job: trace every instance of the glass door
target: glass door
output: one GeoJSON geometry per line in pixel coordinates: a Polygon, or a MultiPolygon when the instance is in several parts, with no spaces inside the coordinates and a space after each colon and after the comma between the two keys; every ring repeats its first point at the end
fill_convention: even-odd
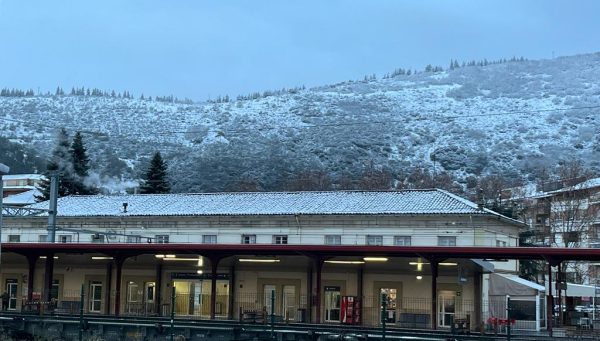
{"type": "Polygon", "coordinates": [[[454,320],[455,310],[455,297],[454,293],[448,292],[444,292],[439,295],[438,300],[438,325],[441,327],[451,327],[454,320]]]}
{"type": "Polygon", "coordinates": [[[274,285],[264,285],[264,306],[266,307],[266,311],[268,315],[272,314],[276,314],[278,313],[276,311],[272,312],[272,297],[275,297],[275,301],[277,296],[276,290],[276,286],[274,285]]]}
{"type": "Polygon", "coordinates": [[[193,311],[193,314],[197,316],[202,316],[204,312],[203,309],[203,293],[202,291],[203,285],[202,281],[194,281],[191,285],[191,290],[193,297],[193,307],[190,307],[190,312],[193,311]]]}
{"type": "Polygon", "coordinates": [[[283,314],[283,318],[287,320],[295,320],[296,316],[296,303],[295,286],[291,285],[284,285],[283,287],[282,310],[283,314]]]}
{"type": "Polygon", "coordinates": [[[91,312],[99,313],[101,312],[102,302],[102,293],[103,289],[102,287],[102,283],[98,281],[92,281],[90,285],[90,289],[89,310],[91,312]]]}
{"type": "Polygon", "coordinates": [[[131,314],[139,314],[140,302],[140,294],[137,282],[129,281],[127,288],[127,312],[131,314]]]}
{"type": "Polygon", "coordinates": [[[6,282],[6,290],[8,294],[9,298],[7,310],[16,310],[17,308],[17,303],[18,285],[18,281],[15,279],[7,279],[6,282]]]}
{"type": "Polygon", "coordinates": [[[341,298],[341,292],[339,286],[327,286],[324,288],[325,292],[325,322],[340,322],[341,298]]]}
{"type": "Polygon", "coordinates": [[[155,299],[156,295],[155,290],[155,282],[145,282],[144,285],[144,296],[145,312],[147,313],[151,313],[155,312],[155,299]]]}

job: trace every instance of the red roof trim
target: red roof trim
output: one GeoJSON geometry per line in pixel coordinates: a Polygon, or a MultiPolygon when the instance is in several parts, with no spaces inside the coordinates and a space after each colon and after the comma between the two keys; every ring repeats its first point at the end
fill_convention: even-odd
{"type": "Polygon", "coordinates": [[[356,256],[376,255],[394,257],[420,257],[440,259],[451,258],[506,259],[543,259],[556,261],[569,260],[579,260],[600,261],[600,249],[583,249],[538,247],[534,248],[520,247],[452,247],[430,246],[402,246],[312,245],[230,244],[138,244],[54,243],[3,243],[2,247],[4,252],[13,252],[21,254],[78,253],[88,254],[95,253],[129,256],[145,254],[163,254],[167,253],[196,254],[221,258],[236,255],[303,255],[319,257],[356,256]]]}

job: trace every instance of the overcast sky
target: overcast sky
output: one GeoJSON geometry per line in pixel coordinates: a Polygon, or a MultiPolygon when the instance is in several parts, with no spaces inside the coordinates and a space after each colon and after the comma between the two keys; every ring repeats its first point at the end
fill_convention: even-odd
{"type": "Polygon", "coordinates": [[[533,59],[600,51],[600,1],[507,0],[499,1],[486,0],[390,1],[365,0],[359,1],[325,0],[271,1],[251,0],[177,1],[161,0],[0,0],[0,87],[29,88],[54,91],[58,84],[68,91],[73,86],[97,87],[103,89],[128,90],[136,95],[173,95],[200,100],[226,94],[233,96],[257,91],[302,85],[311,86],[361,78],[366,74],[376,73],[380,75],[399,67],[421,69],[429,63],[446,67],[452,57],[461,60],[509,58],[514,55],[533,59]]]}

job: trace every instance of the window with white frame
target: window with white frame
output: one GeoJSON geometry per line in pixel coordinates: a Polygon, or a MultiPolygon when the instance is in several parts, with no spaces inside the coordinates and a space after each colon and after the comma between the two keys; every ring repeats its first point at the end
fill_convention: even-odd
{"type": "Polygon", "coordinates": [[[383,245],[383,236],[379,235],[367,235],[366,240],[366,245],[376,245],[378,246],[383,245]]]}
{"type": "Polygon", "coordinates": [[[456,236],[438,236],[438,246],[456,246],[456,236]]]}
{"type": "Polygon", "coordinates": [[[411,236],[394,236],[394,245],[397,246],[411,246],[411,236]]]}
{"type": "Polygon", "coordinates": [[[202,242],[205,244],[216,244],[217,242],[217,235],[203,235],[202,238],[202,242]]]}
{"type": "Polygon", "coordinates": [[[154,243],[169,243],[169,235],[155,235],[154,243]]]}
{"type": "Polygon", "coordinates": [[[8,238],[8,242],[11,243],[16,243],[20,242],[20,235],[9,235],[8,238]]]}
{"type": "Polygon", "coordinates": [[[255,244],[256,242],[256,235],[252,235],[244,234],[246,235],[242,235],[242,238],[241,243],[244,244],[255,244]]]}
{"type": "Polygon", "coordinates": [[[135,236],[129,235],[128,237],[127,235],[126,242],[129,243],[141,243],[141,236],[135,236]]]}
{"type": "Polygon", "coordinates": [[[59,235],[58,238],[58,242],[61,243],[71,243],[72,241],[72,236],[70,235],[59,235]]]}
{"type": "Polygon", "coordinates": [[[507,246],[507,242],[505,241],[500,240],[496,240],[496,247],[505,247],[507,246]]]}
{"type": "Polygon", "coordinates": [[[286,235],[274,235],[273,238],[273,244],[288,244],[288,236],[286,235]]]}
{"type": "Polygon", "coordinates": [[[91,235],[91,239],[92,243],[104,243],[105,237],[104,235],[98,234],[93,234],[95,235],[91,235]]]}
{"type": "Polygon", "coordinates": [[[326,235],[325,238],[325,245],[341,245],[341,235],[326,235]]]}

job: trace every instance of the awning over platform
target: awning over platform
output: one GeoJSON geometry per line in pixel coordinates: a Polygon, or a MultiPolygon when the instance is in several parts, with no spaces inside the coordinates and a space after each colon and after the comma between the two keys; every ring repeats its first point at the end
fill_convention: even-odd
{"type": "Polygon", "coordinates": [[[471,261],[482,268],[483,273],[493,273],[495,269],[494,264],[493,264],[490,262],[480,259],[471,259],[471,261]]]}
{"type": "Polygon", "coordinates": [[[544,286],[538,284],[521,278],[515,275],[509,274],[494,274],[496,273],[490,275],[489,288],[489,295],[500,295],[523,296],[536,296],[540,292],[545,291],[544,286]]]}
{"type": "Polygon", "coordinates": [[[567,289],[564,294],[564,296],[569,297],[594,297],[595,295],[595,286],[577,284],[571,283],[567,283],[567,289]]]}

